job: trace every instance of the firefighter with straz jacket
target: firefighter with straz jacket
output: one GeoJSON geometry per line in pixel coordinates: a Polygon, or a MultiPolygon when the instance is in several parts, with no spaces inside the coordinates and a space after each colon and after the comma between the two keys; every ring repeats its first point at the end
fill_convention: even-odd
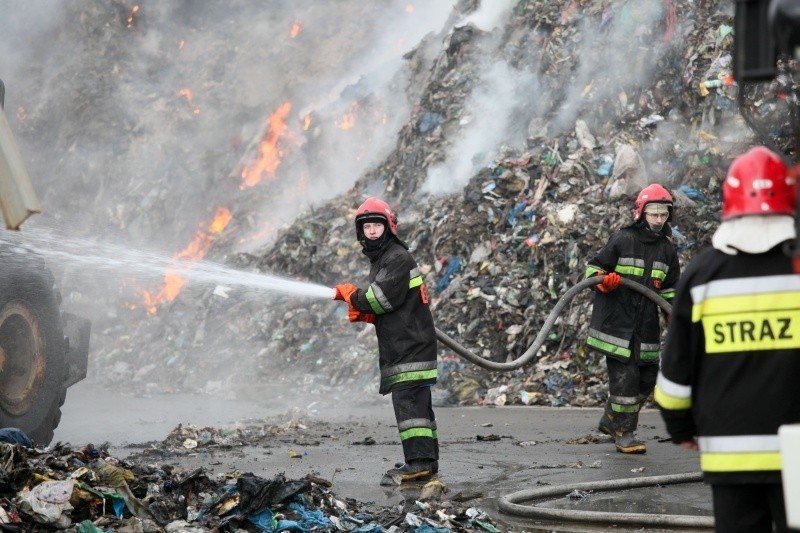
{"type": "Polygon", "coordinates": [[[697,255],[686,269],[676,294],[655,394],[672,441],[688,449],[699,450],[704,480],[712,486],[716,532],[787,531],[781,476],[781,463],[778,430],[780,425],[800,422],[800,275],[793,273],[791,258],[784,253],[783,243],[795,238],[796,184],[781,157],[764,147],[754,147],[736,159],[730,167],[723,185],[722,222],[712,238],[712,248],[697,255]]]}
{"type": "Polygon", "coordinates": [[[585,277],[599,276],[587,342],[588,346],[605,356],[609,379],[609,396],[598,429],[614,438],[616,450],[621,453],[638,454],[647,452],[645,443],[637,439],[635,434],[641,407],[653,390],[658,372],[661,332],[659,309],[656,303],[640,293],[620,285],[622,276],[650,288],[669,302],[674,296],[674,289],[680,276],[680,267],[676,248],[670,238],[672,233],[670,223],[674,218],[673,199],[669,192],[660,184],[652,184],[641,190],[635,201],[634,222],[614,233],[599,253],[589,261],[585,277]]]}
{"type": "Polygon", "coordinates": [[[380,394],[391,394],[405,461],[387,472],[381,484],[393,484],[397,482],[426,480],[438,472],[438,459],[439,449],[436,422],[432,406],[431,387],[437,380],[437,354],[436,333],[423,278],[407,246],[398,236],[396,215],[386,202],[377,198],[369,198],[358,207],[355,219],[356,236],[370,262],[369,283],[367,288],[361,289],[350,283],[336,285],[334,299],[346,301],[349,306],[349,321],[354,322],[366,322],[374,324],[378,343],[380,378],[380,394]]]}

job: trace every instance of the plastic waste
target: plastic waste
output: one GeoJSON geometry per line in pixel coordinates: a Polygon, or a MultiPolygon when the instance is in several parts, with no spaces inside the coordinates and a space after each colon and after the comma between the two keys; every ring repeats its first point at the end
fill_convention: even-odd
{"type": "Polygon", "coordinates": [[[295,501],[289,504],[288,508],[300,515],[300,520],[293,521],[291,520],[280,520],[278,524],[278,531],[287,530],[307,532],[314,530],[325,530],[330,529],[331,523],[321,510],[310,510],[306,508],[301,504],[295,501]]]}
{"type": "Polygon", "coordinates": [[[605,177],[610,176],[613,169],[613,158],[608,155],[602,156],[596,172],[597,172],[598,176],[605,177]]]}
{"type": "Polygon", "coordinates": [[[289,499],[296,494],[310,490],[311,482],[305,479],[287,481],[284,475],[280,474],[269,480],[262,478],[251,473],[245,473],[237,479],[237,486],[240,496],[239,510],[246,515],[256,514],[269,507],[280,503],[289,499]]]}
{"type": "Polygon", "coordinates": [[[0,442],[4,442],[14,444],[19,444],[29,448],[34,448],[34,444],[32,441],[24,431],[18,428],[12,427],[0,428],[0,442]]]}
{"type": "Polygon", "coordinates": [[[251,523],[261,531],[271,532],[275,531],[278,526],[278,522],[275,518],[272,512],[268,509],[264,509],[258,513],[247,516],[247,521],[251,523]]]}
{"type": "Polygon", "coordinates": [[[508,225],[513,227],[515,225],[517,216],[521,215],[528,219],[530,219],[533,215],[533,213],[525,213],[524,215],[524,210],[527,208],[528,204],[526,201],[519,201],[509,212],[507,217],[507,221],[508,225]]]}
{"type": "Polygon", "coordinates": [[[74,509],[69,502],[74,486],[74,479],[54,481],[45,481],[30,489],[26,488],[17,494],[17,501],[21,511],[34,517],[37,522],[44,524],[51,524],[59,527],[69,525],[71,519],[65,513],[74,509]]]}
{"type": "Polygon", "coordinates": [[[441,114],[433,112],[426,112],[421,115],[419,122],[418,128],[421,133],[426,133],[434,128],[440,124],[443,118],[441,114]]]}
{"type": "Polygon", "coordinates": [[[86,519],[79,523],[76,527],[76,533],[112,533],[111,530],[104,530],[100,529],[90,520],[86,519]]]}
{"type": "Polygon", "coordinates": [[[436,285],[436,291],[440,293],[449,285],[455,275],[461,268],[461,261],[458,257],[454,256],[447,260],[447,266],[442,277],[436,285]]]}
{"type": "Polygon", "coordinates": [[[702,192],[695,188],[684,184],[682,184],[678,189],[691,199],[702,202],[703,203],[707,202],[707,198],[702,192]]]}

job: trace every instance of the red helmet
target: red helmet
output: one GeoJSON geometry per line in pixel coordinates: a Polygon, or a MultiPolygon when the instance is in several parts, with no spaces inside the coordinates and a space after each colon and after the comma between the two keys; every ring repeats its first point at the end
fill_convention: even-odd
{"type": "Polygon", "coordinates": [[[385,201],[374,197],[370,197],[361,204],[357,210],[355,220],[357,232],[359,231],[359,225],[371,219],[380,220],[387,224],[391,234],[397,236],[397,215],[385,201]]]}
{"type": "Polygon", "coordinates": [[[740,156],[731,164],[722,188],[723,198],[722,220],[749,215],[795,215],[797,191],[794,176],[790,174],[782,157],[763,146],[756,146],[740,156]]]}
{"type": "Polygon", "coordinates": [[[669,216],[668,221],[672,221],[673,215],[673,199],[669,191],[659,184],[652,184],[642,189],[637,198],[635,204],[635,209],[634,216],[637,221],[643,216],[645,206],[649,203],[662,203],[667,205],[669,212],[669,216]]]}

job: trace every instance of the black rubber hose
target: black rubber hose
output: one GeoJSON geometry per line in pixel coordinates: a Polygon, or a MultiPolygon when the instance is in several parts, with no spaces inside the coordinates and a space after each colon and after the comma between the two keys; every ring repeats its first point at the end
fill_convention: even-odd
{"type": "Polygon", "coordinates": [[[705,528],[714,528],[714,516],[676,515],[664,514],[592,511],[540,507],[534,504],[524,505],[520,503],[555,497],[564,497],[575,490],[586,491],[618,490],[641,487],[702,481],[702,472],[692,473],[587,482],[522,490],[500,497],[499,508],[502,512],[518,516],[564,521],[573,521],[603,523],[617,523],[705,528]]]}
{"type": "MultiPolygon", "coordinates": [[[[486,359],[473,353],[436,327],[437,339],[461,357],[485,369],[499,371],[510,371],[520,368],[530,362],[544,343],[550,331],[558,316],[566,305],[582,290],[595,286],[603,279],[599,275],[583,280],[568,290],[556,304],[548,316],[533,343],[522,355],[513,361],[505,362],[497,362],[486,359]]],[[[640,293],[653,301],[667,313],[671,313],[671,305],[662,298],[655,292],[641,284],[625,278],[621,278],[621,285],[640,293]]]]}

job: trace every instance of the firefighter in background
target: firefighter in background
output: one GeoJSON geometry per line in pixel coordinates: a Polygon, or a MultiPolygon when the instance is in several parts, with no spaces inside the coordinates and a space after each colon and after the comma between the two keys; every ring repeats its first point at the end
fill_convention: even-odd
{"type": "Polygon", "coordinates": [[[660,184],[652,184],[642,189],[636,200],[633,223],[612,234],[605,246],[588,264],[585,277],[598,276],[587,345],[606,357],[609,380],[609,397],[599,424],[599,430],[613,437],[617,452],[632,454],[646,453],[646,445],[635,436],[640,409],[653,390],[658,372],[661,332],[658,305],[644,295],[619,285],[623,276],[656,291],[669,302],[674,296],[674,289],[680,276],[680,267],[676,248],[670,238],[672,233],[670,223],[674,219],[673,200],[669,192],[660,184]]]}
{"type": "Polygon", "coordinates": [[[800,422],[800,275],[793,273],[791,259],[783,252],[783,242],[795,238],[796,185],[781,157],[763,147],[755,147],[734,160],[723,184],[722,222],[712,239],[713,248],[698,254],[686,269],[675,299],[655,394],[672,441],[686,448],[700,451],[700,464],[706,482],[712,486],[716,532],[766,532],[787,530],[781,475],[781,462],[777,432],[780,425],[800,422]]]}
{"type": "Polygon", "coordinates": [[[336,285],[334,299],[346,301],[349,306],[349,321],[354,322],[366,322],[374,324],[378,342],[380,378],[380,394],[391,394],[405,461],[386,473],[380,484],[394,484],[405,481],[426,480],[438,472],[438,455],[439,451],[436,421],[432,407],[431,386],[437,382],[437,354],[436,333],[424,283],[416,263],[404,242],[397,235],[397,216],[385,201],[369,197],[357,210],[355,220],[356,236],[370,262],[369,286],[363,290],[350,283],[336,285]]]}

